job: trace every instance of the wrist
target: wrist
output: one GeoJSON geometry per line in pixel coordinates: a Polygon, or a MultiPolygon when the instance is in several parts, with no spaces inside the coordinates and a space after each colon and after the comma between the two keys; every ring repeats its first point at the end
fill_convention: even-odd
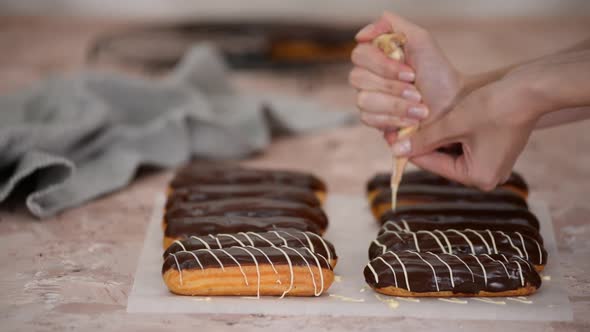
{"type": "Polygon", "coordinates": [[[498,110],[507,121],[504,123],[518,126],[535,122],[544,114],[547,112],[547,103],[544,94],[544,90],[534,84],[529,84],[525,81],[506,79],[502,79],[489,84],[490,89],[489,97],[494,110],[498,110]]]}

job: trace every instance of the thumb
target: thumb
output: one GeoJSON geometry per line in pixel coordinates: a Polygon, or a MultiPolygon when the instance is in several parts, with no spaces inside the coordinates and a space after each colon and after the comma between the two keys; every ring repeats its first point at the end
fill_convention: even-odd
{"type": "Polygon", "coordinates": [[[392,26],[385,16],[382,16],[380,19],[373,23],[369,24],[360,30],[355,37],[356,41],[360,43],[365,42],[369,42],[379,36],[379,35],[392,32],[392,26]]]}
{"type": "Polygon", "coordinates": [[[399,16],[394,13],[385,11],[381,17],[375,22],[366,26],[357,33],[356,37],[356,41],[360,43],[365,42],[369,42],[380,35],[393,32],[402,32],[406,34],[410,40],[416,39],[419,28],[418,26],[400,16],[399,16]]]}
{"type": "Polygon", "coordinates": [[[418,129],[412,136],[403,138],[398,136],[398,140],[392,147],[394,155],[400,157],[412,157],[429,153],[442,146],[459,141],[461,137],[462,129],[450,116],[451,112],[436,121],[431,122],[418,129]]]}

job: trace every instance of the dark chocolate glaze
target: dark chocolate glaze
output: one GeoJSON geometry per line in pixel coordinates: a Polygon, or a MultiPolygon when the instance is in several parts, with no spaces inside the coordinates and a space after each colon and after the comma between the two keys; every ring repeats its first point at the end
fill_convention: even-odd
{"type": "Polygon", "coordinates": [[[179,170],[169,185],[173,188],[192,186],[199,184],[208,185],[225,185],[232,184],[236,185],[255,184],[275,184],[287,185],[311,189],[315,191],[326,191],[326,186],[320,179],[311,174],[296,171],[278,170],[254,169],[224,166],[220,167],[191,167],[190,165],[179,170]]]}
{"type": "Polygon", "coordinates": [[[175,202],[187,202],[196,203],[224,199],[245,197],[256,198],[261,198],[284,201],[291,201],[301,203],[313,207],[319,207],[321,204],[313,190],[305,188],[282,185],[195,185],[195,186],[176,188],[169,196],[167,204],[167,209],[175,202]]]}
{"type": "Polygon", "coordinates": [[[388,252],[368,262],[375,271],[378,277],[378,282],[368,266],[364,268],[365,281],[373,288],[395,287],[397,278],[397,287],[417,293],[444,291],[450,291],[454,293],[476,294],[481,291],[492,292],[501,292],[515,290],[526,286],[541,287],[541,278],[530,263],[516,256],[510,257],[498,255],[458,255],[423,253],[415,253],[406,251],[397,253],[388,252]],[[454,286],[451,282],[449,266],[452,270],[454,286]],[[408,286],[400,260],[407,273],[408,286]],[[437,257],[443,260],[448,266],[443,263],[437,257]],[[429,263],[432,267],[425,263],[422,259],[429,263]],[[387,263],[393,268],[394,274],[387,263]]]}
{"type": "Polygon", "coordinates": [[[172,220],[167,226],[165,230],[165,236],[173,238],[186,238],[193,235],[198,236],[203,235],[223,233],[256,232],[264,232],[277,229],[294,229],[316,233],[321,231],[314,222],[302,218],[288,217],[270,217],[264,218],[242,217],[210,216],[203,217],[198,217],[180,218],[172,220]]]}
{"type": "Polygon", "coordinates": [[[234,198],[230,199],[196,203],[188,202],[176,202],[172,201],[164,216],[164,222],[167,224],[171,223],[178,219],[184,219],[202,216],[233,216],[256,217],[264,218],[271,217],[293,217],[302,218],[313,221],[322,229],[326,229],[328,225],[328,220],[326,215],[322,209],[295,202],[281,201],[259,198],[234,198]]]}
{"type": "Polygon", "coordinates": [[[471,222],[467,220],[462,220],[452,217],[448,220],[443,216],[441,217],[429,217],[412,220],[407,220],[405,224],[400,221],[389,221],[385,223],[379,232],[379,235],[387,231],[398,231],[403,230],[414,231],[427,230],[432,231],[436,230],[459,229],[488,230],[492,230],[508,232],[518,232],[536,239],[539,243],[544,243],[538,230],[526,224],[519,221],[497,221],[493,223],[479,222],[471,222]]]}
{"type": "MultiPolygon", "coordinates": [[[[505,204],[463,203],[441,203],[439,204],[424,204],[413,206],[406,206],[385,212],[380,219],[380,223],[383,224],[388,221],[399,222],[403,220],[409,223],[415,223],[425,221],[433,222],[441,224],[449,224],[452,228],[461,229],[458,227],[453,227],[453,224],[464,223],[487,225],[490,229],[500,225],[524,225],[529,226],[537,230],[539,229],[539,222],[535,215],[531,213],[528,209],[505,204]]],[[[460,228],[471,228],[469,226],[460,228]]]]}
{"type": "MultiPolygon", "coordinates": [[[[430,185],[452,187],[464,187],[464,185],[447,179],[436,174],[421,170],[417,170],[415,171],[410,171],[403,174],[400,185],[400,189],[407,185],[430,185]]],[[[367,184],[367,191],[370,192],[376,189],[386,188],[390,188],[391,173],[378,173],[370,179],[367,184]]],[[[521,191],[528,192],[528,185],[520,174],[512,172],[508,180],[499,186],[500,187],[510,188],[511,187],[517,188],[521,191]]]]}
{"type": "MultiPolygon", "coordinates": [[[[490,192],[483,192],[473,188],[457,187],[446,187],[423,185],[406,185],[399,188],[397,194],[398,205],[402,201],[410,201],[416,204],[449,203],[495,203],[515,205],[520,207],[527,208],[527,202],[519,195],[508,189],[498,188],[490,192]]],[[[378,192],[372,202],[373,207],[383,204],[391,205],[391,188],[384,188],[378,192]]]]}
{"type": "Polygon", "coordinates": [[[256,265],[256,261],[259,265],[270,265],[269,260],[275,265],[288,265],[290,260],[292,266],[313,267],[319,266],[324,269],[333,270],[327,260],[305,248],[273,247],[262,247],[258,248],[248,247],[233,247],[225,249],[202,249],[194,251],[182,251],[168,256],[163,263],[162,274],[170,269],[188,270],[206,268],[221,268],[221,264],[225,268],[238,267],[236,261],[242,266],[249,266],[256,265]],[[290,259],[286,259],[285,252],[290,259]],[[177,259],[179,266],[176,264],[177,259]]]}
{"type": "Polygon", "coordinates": [[[419,231],[415,232],[393,231],[388,231],[381,234],[371,244],[369,248],[369,258],[373,259],[388,251],[401,252],[408,250],[423,252],[463,254],[503,254],[507,256],[520,256],[536,265],[545,265],[547,260],[547,253],[540,242],[534,238],[527,235],[514,232],[488,231],[462,230],[446,230],[442,231],[419,231]]]}
{"type": "Polygon", "coordinates": [[[251,246],[258,247],[281,246],[285,245],[290,247],[297,248],[306,247],[315,253],[321,255],[329,260],[337,258],[334,247],[330,242],[311,232],[306,232],[290,229],[272,231],[257,233],[251,232],[247,232],[228,234],[220,234],[196,237],[192,235],[190,238],[171,244],[162,257],[166,258],[171,253],[175,253],[182,250],[191,251],[201,249],[215,249],[226,248],[234,246],[251,246]]]}

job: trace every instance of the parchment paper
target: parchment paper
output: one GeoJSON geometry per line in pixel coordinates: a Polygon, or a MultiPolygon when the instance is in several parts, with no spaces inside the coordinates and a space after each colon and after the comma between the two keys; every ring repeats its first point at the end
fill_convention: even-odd
{"type": "Polygon", "coordinates": [[[568,321],[574,319],[566,291],[562,286],[562,276],[559,270],[559,260],[551,221],[545,202],[533,199],[529,203],[532,211],[538,216],[549,257],[543,276],[543,285],[537,293],[529,297],[482,299],[408,299],[378,295],[365,284],[362,272],[368,260],[368,245],[375,237],[379,227],[370,214],[365,197],[329,194],[326,209],[331,223],[325,237],[334,243],[339,257],[338,264],[335,270],[337,277],[329,291],[318,298],[289,298],[263,297],[259,300],[239,297],[198,297],[178,296],[170,293],[161,279],[162,251],[162,238],[161,219],[164,195],[157,196],[152,217],[140,257],[133,287],[128,300],[127,309],[128,313],[184,313],[296,315],[393,316],[409,316],[423,318],[484,320],[568,321]]]}

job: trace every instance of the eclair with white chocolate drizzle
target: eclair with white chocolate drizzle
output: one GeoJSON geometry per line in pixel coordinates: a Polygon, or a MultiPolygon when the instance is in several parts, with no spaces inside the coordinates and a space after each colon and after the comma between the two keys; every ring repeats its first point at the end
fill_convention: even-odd
{"type": "Polygon", "coordinates": [[[236,246],[244,247],[251,246],[258,248],[265,247],[275,247],[286,246],[294,248],[308,248],[313,252],[326,258],[334,269],[337,262],[337,256],[333,245],[328,241],[317,234],[293,229],[278,229],[266,232],[257,232],[245,231],[247,232],[210,234],[205,236],[192,236],[184,240],[176,240],[170,245],[163,255],[164,259],[170,255],[180,251],[192,251],[202,249],[221,249],[236,246]]]}
{"type": "Polygon", "coordinates": [[[182,295],[223,296],[319,296],[330,287],[334,279],[334,274],[329,262],[325,257],[314,253],[308,248],[274,247],[264,247],[258,248],[250,246],[221,249],[201,249],[193,251],[180,251],[169,255],[164,262],[162,269],[162,275],[165,283],[171,292],[182,295]]]}
{"type": "Polygon", "coordinates": [[[366,282],[379,293],[396,296],[427,297],[450,297],[477,296],[484,297],[507,296],[521,296],[533,294],[541,285],[541,279],[531,263],[518,256],[493,255],[447,254],[440,253],[407,251],[399,252],[388,251],[384,254],[370,261],[365,268],[364,273],[366,282]]]}

